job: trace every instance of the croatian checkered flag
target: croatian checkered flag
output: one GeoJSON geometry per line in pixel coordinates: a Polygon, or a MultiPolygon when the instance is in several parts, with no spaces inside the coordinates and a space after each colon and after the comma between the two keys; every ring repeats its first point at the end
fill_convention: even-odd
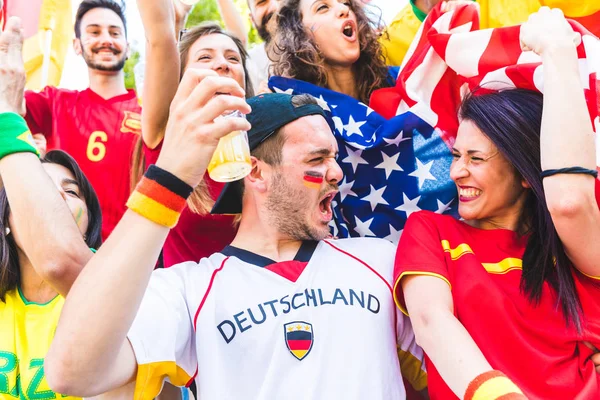
{"type": "Polygon", "coordinates": [[[457,212],[453,202],[456,196],[456,189],[449,177],[449,169],[451,162],[451,153],[437,131],[428,123],[410,111],[387,120],[366,105],[351,97],[301,81],[272,76],[268,84],[273,91],[294,94],[308,93],[314,96],[329,117],[329,121],[338,142],[339,150],[338,162],[344,173],[344,178],[340,185],[340,191],[333,203],[334,219],[331,224],[334,235],[339,237],[360,236],[381,237],[397,243],[407,218],[413,212],[425,209],[440,212],[457,212]]]}

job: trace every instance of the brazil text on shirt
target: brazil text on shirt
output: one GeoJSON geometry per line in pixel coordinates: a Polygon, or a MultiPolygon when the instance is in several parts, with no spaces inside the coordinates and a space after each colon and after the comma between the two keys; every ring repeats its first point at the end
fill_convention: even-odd
{"type": "Polygon", "coordinates": [[[18,367],[20,361],[15,353],[4,351],[0,351],[0,399],[5,399],[4,394],[11,398],[28,400],[29,399],[52,399],[69,397],[66,395],[58,395],[48,390],[43,390],[42,383],[44,380],[44,358],[30,359],[28,367],[28,371],[35,371],[27,387],[23,388],[21,382],[21,376],[18,372],[18,367]],[[11,388],[10,382],[9,373],[17,373],[15,384],[11,388]]]}
{"type": "Polygon", "coordinates": [[[372,294],[366,293],[362,291],[350,289],[345,290],[338,288],[332,293],[325,292],[321,289],[306,289],[302,292],[298,292],[292,295],[287,295],[278,299],[270,300],[256,306],[256,311],[252,312],[252,307],[232,315],[231,319],[227,319],[218,324],[217,328],[221,334],[226,343],[230,343],[238,333],[242,333],[253,327],[253,325],[259,325],[265,322],[267,318],[287,314],[297,309],[304,307],[316,307],[328,305],[334,305],[357,306],[376,314],[380,312],[380,302],[378,298],[372,294]]]}
{"type": "MultiPolygon", "coordinates": [[[[19,364],[19,361],[15,353],[4,351],[0,351],[0,395],[4,394],[16,398],[20,398],[24,392],[21,387],[20,375],[17,375],[16,380],[16,384],[11,388],[9,384],[10,380],[7,375],[9,372],[16,371],[19,364]]],[[[27,394],[29,398],[37,394],[37,388],[44,376],[43,365],[43,359],[35,359],[30,362],[29,369],[35,368],[36,372],[29,388],[34,390],[28,390],[27,394]]]]}

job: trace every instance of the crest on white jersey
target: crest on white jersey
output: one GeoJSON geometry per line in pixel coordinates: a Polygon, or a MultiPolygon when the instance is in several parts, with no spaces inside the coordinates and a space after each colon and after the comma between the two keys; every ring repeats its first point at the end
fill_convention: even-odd
{"type": "Polygon", "coordinates": [[[284,328],[285,342],[290,352],[296,359],[301,360],[307,356],[312,348],[314,340],[313,328],[311,324],[304,321],[295,321],[284,324],[284,328]]]}

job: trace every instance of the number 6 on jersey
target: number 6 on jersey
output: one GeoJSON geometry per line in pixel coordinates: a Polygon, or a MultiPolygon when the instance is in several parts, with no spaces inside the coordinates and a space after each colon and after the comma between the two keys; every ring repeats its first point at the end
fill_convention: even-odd
{"type": "Polygon", "coordinates": [[[105,157],[106,153],[106,147],[104,143],[106,143],[108,139],[107,134],[102,131],[94,131],[90,136],[88,142],[86,154],[88,159],[93,162],[99,162],[105,157]]]}

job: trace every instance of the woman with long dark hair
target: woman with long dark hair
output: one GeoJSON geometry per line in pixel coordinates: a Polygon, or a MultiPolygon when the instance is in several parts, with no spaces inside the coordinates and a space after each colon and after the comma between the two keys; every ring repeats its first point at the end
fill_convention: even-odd
{"type": "MultiPolygon", "coordinates": [[[[46,171],[57,185],[65,201],[69,207],[86,243],[90,248],[97,249],[101,243],[101,212],[97,196],[93,188],[73,158],[63,151],[54,150],[47,153],[41,161],[46,171]]],[[[27,256],[21,248],[19,241],[19,233],[12,227],[10,206],[4,187],[0,192],[0,228],[3,234],[0,238],[0,300],[6,303],[6,297],[13,292],[18,292],[21,297],[29,302],[46,303],[56,297],[58,293],[51,285],[38,279],[31,278],[35,271],[27,256]],[[35,291],[28,296],[31,287],[35,287],[35,291]]]]}
{"type": "Polygon", "coordinates": [[[432,399],[472,398],[551,399],[591,399],[600,397],[600,380],[592,361],[593,347],[600,347],[600,253],[597,245],[600,235],[600,213],[595,192],[598,188],[595,154],[595,141],[579,77],[575,34],[560,11],[543,8],[521,27],[521,38],[524,48],[534,51],[543,58],[544,94],[519,89],[490,93],[474,93],[465,99],[459,112],[460,126],[452,151],[454,159],[450,172],[459,194],[458,210],[463,221],[425,211],[413,213],[407,223],[397,251],[394,295],[398,305],[410,315],[417,341],[428,355],[429,392],[432,399]]]}
{"type": "Polygon", "coordinates": [[[274,36],[269,47],[268,54],[274,59],[273,74],[305,81],[326,88],[343,93],[368,104],[371,93],[377,89],[390,86],[394,83],[386,66],[378,36],[371,24],[364,8],[359,4],[359,0],[321,0],[317,1],[303,0],[284,0],[279,8],[274,36]]]}
{"type": "MultiPolygon", "coordinates": [[[[70,235],[47,237],[40,228],[36,252],[22,243],[28,234],[20,229],[11,210],[6,190],[18,191],[12,181],[6,188],[0,189],[0,282],[0,365],[4,365],[4,372],[9,396],[18,397],[22,387],[37,393],[55,394],[49,390],[43,374],[43,362],[53,337],[64,302],[64,297],[86,260],[91,257],[91,252],[82,258],[74,249],[71,254],[61,254],[63,246],[78,248],[78,243],[63,243],[70,235]],[[48,246],[53,253],[39,256],[40,251],[48,246]]],[[[101,243],[101,210],[95,191],[73,158],[63,151],[55,150],[47,153],[42,162],[43,168],[55,185],[71,213],[67,218],[73,218],[88,248],[97,249],[101,243]]],[[[46,222],[36,219],[35,211],[25,216],[21,210],[19,220],[30,218],[30,225],[40,225],[46,222]]],[[[53,219],[61,215],[49,206],[46,210],[46,219],[53,219]]],[[[59,226],[68,223],[74,226],[73,221],[53,221],[52,225],[59,226]]],[[[51,204],[43,197],[38,199],[39,204],[51,204]]],[[[0,386],[0,398],[3,392],[0,386]]]]}
{"type": "MultiPolygon", "coordinates": [[[[202,77],[216,75],[233,79],[245,92],[247,97],[253,97],[253,91],[246,65],[248,57],[243,44],[238,38],[225,31],[216,22],[204,22],[180,33],[178,47],[172,37],[165,35],[173,30],[169,11],[172,6],[170,0],[148,4],[140,0],[138,4],[147,35],[148,45],[144,90],[143,133],[137,144],[132,165],[132,191],[147,167],[155,163],[159,156],[169,113],[169,107],[183,73],[189,68],[203,71],[202,77]]],[[[184,261],[195,261],[221,250],[232,241],[236,231],[234,217],[230,216],[208,214],[224,185],[214,181],[207,175],[188,200],[188,206],[181,215],[178,225],[170,232],[163,249],[163,263],[166,268],[184,261]]]]}

